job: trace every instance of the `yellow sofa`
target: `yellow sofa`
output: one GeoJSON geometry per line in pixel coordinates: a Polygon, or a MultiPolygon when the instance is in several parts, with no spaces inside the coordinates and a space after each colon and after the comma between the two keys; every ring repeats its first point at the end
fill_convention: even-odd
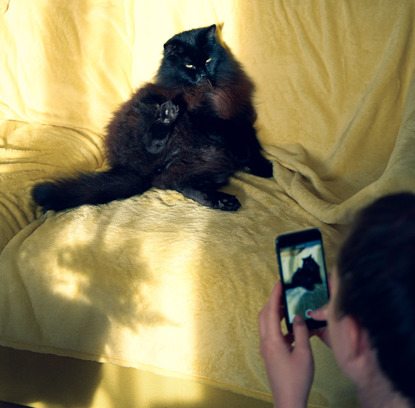
{"type": "MultiPolygon", "coordinates": [[[[257,0],[0,0],[0,269],[0,399],[40,407],[198,407],[271,407],[270,391],[258,349],[257,316],[278,277],[274,248],[274,239],[279,233],[315,226],[322,229],[329,268],[351,215],[356,209],[382,195],[401,190],[415,191],[415,34],[415,2],[411,0],[391,1],[257,0]],[[234,214],[205,208],[172,191],[151,190],[143,195],[97,207],[87,206],[60,213],[41,213],[29,196],[33,184],[79,171],[105,168],[101,139],[112,112],[142,83],[152,79],[159,64],[163,43],[178,31],[221,23],[223,38],[257,84],[258,136],[274,167],[274,179],[263,179],[244,173],[237,173],[226,190],[238,195],[243,207],[234,214]]],[[[308,406],[350,408],[359,406],[353,387],[336,366],[331,351],[313,339],[317,370],[308,406]]]]}

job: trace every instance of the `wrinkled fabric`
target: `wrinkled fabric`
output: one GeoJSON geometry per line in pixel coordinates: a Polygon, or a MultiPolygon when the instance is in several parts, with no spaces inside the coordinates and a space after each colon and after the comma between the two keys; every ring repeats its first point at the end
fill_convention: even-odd
{"type": "MultiPolygon", "coordinates": [[[[120,1],[110,0],[20,1],[0,3],[0,42],[5,49],[0,68],[0,243],[4,249],[0,256],[0,345],[121,365],[200,381],[261,399],[270,399],[269,387],[258,349],[257,314],[268,298],[278,273],[274,248],[276,234],[316,226],[322,230],[329,268],[333,265],[336,250],[354,211],[385,194],[406,190],[415,191],[415,84],[412,80],[415,66],[414,1],[401,1],[398,7],[391,1],[354,2],[277,0],[273,1],[213,0],[198,2],[187,0],[120,1]],[[67,212],[41,214],[29,196],[35,182],[105,167],[102,142],[110,115],[133,90],[153,78],[160,61],[164,42],[177,32],[215,23],[222,25],[223,38],[256,84],[257,127],[259,138],[274,167],[274,177],[269,180],[238,172],[225,190],[238,196],[243,208],[233,214],[205,208],[173,191],[151,190],[140,196],[95,207],[87,205],[67,212]]],[[[352,386],[339,371],[329,350],[313,340],[317,369],[309,406],[346,407],[358,406],[352,386]]]]}

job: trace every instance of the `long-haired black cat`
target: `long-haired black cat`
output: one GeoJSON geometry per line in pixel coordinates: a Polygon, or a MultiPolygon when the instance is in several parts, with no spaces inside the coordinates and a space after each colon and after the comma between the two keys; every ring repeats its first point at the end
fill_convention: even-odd
{"type": "Polygon", "coordinates": [[[116,112],[108,127],[105,145],[109,170],[78,175],[72,178],[40,183],[33,189],[33,198],[43,209],[59,211],[85,204],[101,204],[143,193],[152,187],[176,190],[185,196],[205,206],[228,211],[236,211],[241,205],[234,196],[218,191],[234,172],[248,167],[255,176],[268,177],[272,176],[272,164],[263,157],[253,124],[257,116],[252,103],[253,85],[239,64],[216,36],[216,25],[178,33],[165,43],[163,59],[154,81],[143,86],[116,112]]]}

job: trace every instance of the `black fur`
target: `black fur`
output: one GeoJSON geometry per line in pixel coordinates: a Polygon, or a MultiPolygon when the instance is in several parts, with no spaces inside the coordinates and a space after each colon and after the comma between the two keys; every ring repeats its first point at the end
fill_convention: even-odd
{"type": "Polygon", "coordinates": [[[252,103],[253,85],[238,63],[216,36],[216,25],[208,27],[186,31],[171,38],[164,46],[164,55],[155,80],[141,87],[115,114],[108,127],[105,145],[110,170],[78,175],[72,178],[37,184],[33,191],[33,198],[43,209],[59,211],[85,204],[99,204],[140,194],[153,187],[164,189],[173,189],[203,205],[222,210],[235,211],[241,206],[236,197],[217,191],[227,184],[230,176],[236,171],[249,167],[253,174],[263,177],[272,177],[272,165],[262,156],[254,125],[256,114],[252,103]]]}
{"type": "Polygon", "coordinates": [[[297,269],[293,276],[290,284],[286,285],[286,288],[304,287],[307,290],[313,290],[315,284],[322,284],[322,279],[320,273],[320,268],[316,261],[312,257],[311,255],[303,259],[302,267],[297,269]]]}

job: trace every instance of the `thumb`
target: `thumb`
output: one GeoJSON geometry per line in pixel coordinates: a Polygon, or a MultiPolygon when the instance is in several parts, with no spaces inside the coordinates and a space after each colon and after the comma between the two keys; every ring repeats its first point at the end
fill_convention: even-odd
{"type": "Polygon", "coordinates": [[[328,305],[325,305],[311,312],[310,313],[310,317],[315,320],[322,321],[323,321],[327,320],[328,316],[328,305]]]}

